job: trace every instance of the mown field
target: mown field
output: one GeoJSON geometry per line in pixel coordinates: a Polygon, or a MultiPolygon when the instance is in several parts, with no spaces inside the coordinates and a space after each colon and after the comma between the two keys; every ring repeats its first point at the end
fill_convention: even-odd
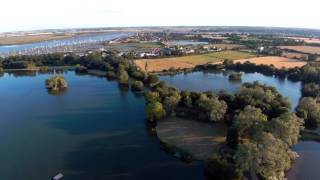
{"type": "Polygon", "coordinates": [[[233,60],[241,59],[245,59],[253,57],[255,57],[255,55],[250,53],[245,52],[233,51],[223,51],[219,52],[216,52],[207,54],[178,57],[167,58],[155,59],[145,59],[135,60],[136,65],[142,70],[150,72],[158,72],[163,70],[167,70],[171,68],[179,69],[180,68],[192,68],[196,66],[196,65],[212,63],[219,63],[226,59],[233,60]]]}
{"type": "Polygon", "coordinates": [[[313,54],[320,54],[320,47],[308,46],[280,46],[281,49],[284,49],[291,50],[304,53],[313,54]]]}
{"type": "Polygon", "coordinates": [[[223,124],[216,123],[214,124],[200,122],[192,120],[186,120],[178,118],[171,118],[159,122],[156,129],[159,139],[170,146],[183,152],[186,152],[192,155],[195,160],[205,160],[210,157],[214,153],[218,153],[221,144],[225,143],[227,132],[227,127],[223,124]]]}
{"type": "Polygon", "coordinates": [[[273,65],[277,68],[281,68],[284,67],[286,68],[301,67],[308,63],[307,62],[294,59],[291,59],[283,57],[271,56],[268,56],[264,57],[258,57],[246,59],[236,60],[235,63],[238,62],[243,63],[247,61],[254,63],[258,65],[262,64],[267,65],[273,65]]]}

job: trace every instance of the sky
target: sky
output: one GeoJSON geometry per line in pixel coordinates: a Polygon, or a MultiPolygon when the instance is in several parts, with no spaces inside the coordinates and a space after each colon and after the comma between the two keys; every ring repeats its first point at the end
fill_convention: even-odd
{"type": "Polygon", "coordinates": [[[285,27],[295,27],[320,29],[320,0],[198,0],[194,1],[186,0],[0,0],[0,32],[45,29],[78,28],[103,27],[156,26],[262,26],[285,27]]]}

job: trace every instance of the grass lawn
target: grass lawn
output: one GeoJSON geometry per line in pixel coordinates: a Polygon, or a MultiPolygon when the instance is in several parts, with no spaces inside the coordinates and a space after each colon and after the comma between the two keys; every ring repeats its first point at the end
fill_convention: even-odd
{"type": "Polygon", "coordinates": [[[227,129],[226,125],[218,123],[213,124],[209,123],[199,122],[195,120],[186,120],[178,118],[170,118],[159,122],[156,129],[159,139],[163,142],[175,148],[191,154],[194,159],[199,160],[204,160],[208,158],[213,154],[218,152],[221,145],[225,142],[227,133],[227,129]]]}

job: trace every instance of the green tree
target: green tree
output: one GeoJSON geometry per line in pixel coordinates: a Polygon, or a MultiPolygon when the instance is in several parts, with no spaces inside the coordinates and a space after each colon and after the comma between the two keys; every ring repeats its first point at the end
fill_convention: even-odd
{"type": "Polygon", "coordinates": [[[312,128],[316,128],[320,122],[320,104],[318,103],[317,103],[316,99],[310,97],[306,97],[301,99],[297,108],[297,115],[301,118],[303,118],[307,127],[312,128]]]}
{"type": "Polygon", "coordinates": [[[127,71],[123,70],[120,70],[118,73],[118,79],[120,84],[128,84],[129,77],[127,71]]]}
{"type": "Polygon", "coordinates": [[[254,142],[247,141],[244,143],[239,145],[234,157],[236,164],[238,173],[245,172],[250,172],[251,176],[254,174],[258,174],[265,179],[285,179],[285,172],[290,168],[292,160],[295,158],[294,153],[290,151],[285,143],[279,139],[275,138],[271,133],[262,133],[261,138],[257,141],[252,141],[254,142]]]}
{"type": "Polygon", "coordinates": [[[47,89],[55,91],[58,91],[62,89],[67,88],[68,85],[65,79],[62,75],[56,75],[51,78],[46,80],[45,82],[46,86],[47,89]]]}
{"type": "Polygon", "coordinates": [[[132,85],[131,86],[132,90],[135,91],[143,91],[144,90],[144,86],[143,82],[139,81],[134,81],[132,85]]]}
{"type": "Polygon", "coordinates": [[[282,114],[279,117],[272,119],[270,123],[268,125],[268,129],[275,137],[280,139],[284,142],[289,146],[291,146],[297,143],[300,136],[300,132],[303,128],[303,120],[297,117],[294,113],[290,112],[282,114]]]}
{"type": "Polygon", "coordinates": [[[148,92],[146,96],[147,103],[152,103],[158,101],[160,101],[160,99],[161,101],[160,96],[158,92],[148,92]]]}
{"type": "Polygon", "coordinates": [[[174,111],[179,102],[181,98],[179,93],[174,93],[170,96],[166,97],[165,98],[163,103],[166,111],[167,112],[171,114],[174,114],[174,111]]]}
{"type": "Polygon", "coordinates": [[[152,74],[147,77],[147,82],[148,82],[150,87],[153,87],[158,84],[156,83],[159,83],[159,79],[157,75],[154,75],[152,74]]]}
{"type": "Polygon", "coordinates": [[[289,111],[291,108],[291,104],[288,98],[283,97],[277,90],[273,87],[262,85],[257,82],[253,82],[255,83],[244,83],[240,90],[236,95],[234,104],[236,105],[238,109],[243,109],[245,106],[250,105],[261,109],[264,114],[271,118],[279,116],[282,113],[289,111]]]}
{"type": "Polygon", "coordinates": [[[303,96],[308,97],[320,97],[320,85],[315,83],[311,83],[307,84],[304,84],[303,89],[302,87],[302,92],[303,96]]]}
{"type": "Polygon", "coordinates": [[[243,111],[242,111],[236,116],[235,116],[233,124],[236,129],[237,129],[239,137],[243,139],[255,139],[259,138],[264,130],[265,125],[267,121],[267,116],[262,113],[261,109],[250,106],[246,106],[243,111]]]}
{"type": "MultiPolygon", "coordinates": [[[[210,98],[206,95],[208,94],[201,94],[199,98],[199,102],[198,103],[200,110],[204,112],[205,113],[200,113],[200,115],[204,115],[206,119],[210,120],[208,121],[216,122],[220,121],[223,119],[227,109],[227,105],[224,101],[220,101],[217,99],[219,98],[214,95],[209,95],[212,97],[210,98]]],[[[199,117],[202,118],[202,116],[199,117]]]]}
{"type": "Polygon", "coordinates": [[[164,109],[162,104],[160,102],[156,101],[156,102],[149,103],[147,104],[145,112],[147,120],[151,122],[157,121],[163,119],[166,115],[165,109],[164,109]]]}

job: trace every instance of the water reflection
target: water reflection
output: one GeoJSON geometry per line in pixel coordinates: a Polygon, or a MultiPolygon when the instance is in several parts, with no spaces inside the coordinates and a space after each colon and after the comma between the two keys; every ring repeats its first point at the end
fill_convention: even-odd
{"type": "Polygon", "coordinates": [[[217,93],[222,90],[232,94],[237,92],[240,87],[242,83],[258,81],[263,84],[276,87],[279,92],[284,96],[290,98],[292,105],[292,111],[296,107],[298,103],[301,96],[301,82],[293,82],[286,79],[279,79],[273,76],[268,76],[258,73],[242,73],[242,81],[229,81],[228,77],[232,71],[205,71],[203,72],[194,72],[186,74],[180,74],[173,76],[165,75],[160,77],[160,79],[165,81],[169,84],[177,87],[182,90],[196,91],[201,92],[211,90],[217,93]]]}
{"type": "Polygon", "coordinates": [[[57,91],[58,90],[53,90],[46,88],[48,94],[55,96],[62,96],[66,94],[67,93],[67,89],[69,88],[64,88],[60,89],[57,91]]]}
{"type": "Polygon", "coordinates": [[[14,71],[8,72],[9,75],[13,75],[15,77],[35,77],[37,75],[37,71],[29,70],[23,70],[19,71],[14,71]]]}

